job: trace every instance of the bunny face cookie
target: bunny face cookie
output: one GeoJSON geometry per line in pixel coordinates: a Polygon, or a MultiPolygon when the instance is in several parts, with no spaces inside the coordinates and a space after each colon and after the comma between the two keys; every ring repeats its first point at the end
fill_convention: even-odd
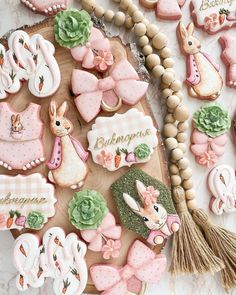
{"type": "Polygon", "coordinates": [[[188,86],[188,91],[190,96],[203,100],[213,100],[217,98],[220,94],[223,86],[223,82],[222,78],[219,73],[219,65],[214,62],[212,58],[208,54],[201,51],[201,42],[193,35],[194,31],[194,27],[193,23],[190,23],[187,28],[180,22],[177,29],[177,34],[182,52],[186,56],[187,74],[186,82],[188,86]]]}

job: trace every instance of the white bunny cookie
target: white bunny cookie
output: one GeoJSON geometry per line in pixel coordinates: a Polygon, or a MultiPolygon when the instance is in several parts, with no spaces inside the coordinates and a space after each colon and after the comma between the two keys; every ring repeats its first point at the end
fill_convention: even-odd
{"type": "Polygon", "coordinates": [[[177,33],[179,40],[181,49],[186,56],[187,60],[187,72],[188,76],[186,82],[189,86],[189,95],[195,98],[203,100],[213,100],[217,98],[220,94],[223,86],[223,82],[222,78],[219,73],[219,65],[215,63],[209,55],[201,51],[201,42],[197,38],[193,36],[194,30],[194,26],[191,22],[186,29],[181,21],[177,29],[177,33]]]}
{"type": "Polygon", "coordinates": [[[211,170],[208,177],[208,183],[209,187],[212,197],[210,204],[211,209],[216,215],[220,215],[224,212],[229,213],[236,211],[236,187],[235,172],[233,168],[227,165],[220,165],[211,170]]]}
{"type": "Polygon", "coordinates": [[[50,170],[48,176],[50,181],[59,185],[63,187],[69,187],[75,189],[82,187],[84,183],[84,180],[87,174],[87,167],[85,163],[88,157],[88,152],[86,152],[80,142],[74,138],[70,135],[73,131],[73,127],[72,123],[66,118],[64,116],[67,109],[67,102],[62,103],[58,109],[55,101],[51,101],[49,110],[50,120],[50,125],[52,133],[56,136],[55,140],[54,147],[50,161],[47,164],[50,170]]]}

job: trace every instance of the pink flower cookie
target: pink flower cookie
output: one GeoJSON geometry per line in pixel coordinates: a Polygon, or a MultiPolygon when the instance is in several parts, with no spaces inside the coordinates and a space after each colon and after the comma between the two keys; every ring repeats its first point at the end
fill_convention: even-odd
{"type": "Polygon", "coordinates": [[[233,168],[227,165],[219,165],[212,169],[208,177],[208,184],[212,197],[210,203],[210,207],[213,212],[217,215],[221,215],[225,212],[227,213],[231,213],[236,211],[236,187],[235,172],[233,168]]]}
{"type": "Polygon", "coordinates": [[[148,87],[148,82],[140,81],[137,73],[131,64],[125,59],[117,63],[113,68],[109,76],[99,80],[97,77],[90,73],[82,70],[74,69],[72,75],[72,92],[76,95],[75,102],[77,108],[83,118],[87,122],[89,122],[95,118],[102,109],[106,111],[111,112],[118,110],[121,106],[122,102],[129,105],[134,105],[138,103],[141,98],[145,95],[148,87]]]}
{"type": "Polygon", "coordinates": [[[234,88],[236,88],[236,59],[235,55],[236,45],[236,38],[233,38],[231,35],[227,34],[223,34],[219,39],[219,41],[222,46],[222,52],[221,57],[227,68],[226,72],[227,72],[226,78],[227,84],[227,86],[234,88]]]}
{"type": "Polygon", "coordinates": [[[48,174],[48,177],[51,182],[63,187],[69,187],[72,189],[76,189],[82,187],[87,174],[87,167],[86,163],[88,156],[88,152],[84,150],[84,149],[81,143],[70,135],[73,131],[73,127],[72,122],[68,120],[65,116],[67,109],[67,105],[66,101],[58,107],[55,101],[51,101],[49,109],[50,121],[50,126],[52,133],[56,136],[52,153],[51,158],[47,164],[47,165],[50,170],[48,174]]]}
{"type": "Polygon", "coordinates": [[[40,118],[40,106],[36,104],[32,103],[23,111],[19,113],[13,110],[6,101],[5,102],[0,103],[0,148],[1,152],[0,157],[0,165],[9,170],[17,169],[18,170],[24,170],[31,169],[39,165],[45,161],[43,146],[41,141],[43,129],[43,124],[40,118]]]}
{"type": "Polygon", "coordinates": [[[21,0],[21,2],[34,12],[37,13],[47,15],[53,15],[62,10],[65,10],[67,7],[67,0],[21,0]]]}
{"type": "Polygon", "coordinates": [[[54,216],[55,212],[55,208],[54,208],[56,201],[54,189],[53,185],[47,183],[45,178],[43,178],[38,172],[27,176],[20,175],[14,176],[0,175],[0,230],[5,230],[16,229],[20,230],[27,228],[37,230],[41,229],[50,217],[54,216]]]}
{"type": "Polygon", "coordinates": [[[18,237],[18,238],[15,242],[13,257],[14,264],[18,272],[16,279],[16,285],[18,290],[23,291],[27,290],[31,287],[38,288],[42,286],[47,278],[53,279],[53,289],[55,295],[67,294],[74,295],[78,295],[82,294],[86,286],[88,277],[87,266],[84,257],[86,253],[86,245],[78,239],[77,235],[73,233],[66,236],[63,230],[57,227],[54,227],[47,230],[44,235],[41,243],[35,234],[24,234],[18,237]]]}
{"type": "Polygon", "coordinates": [[[133,294],[137,294],[141,291],[143,283],[147,283],[154,284],[159,282],[161,278],[162,274],[165,270],[166,266],[166,257],[162,254],[156,255],[155,252],[148,248],[145,244],[138,240],[136,240],[130,248],[127,257],[127,264],[122,267],[118,267],[114,265],[110,264],[100,264],[94,265],[90,267],[90,274],[95,286],[98,291],[104,291],[100,294],[126,295],[130,292],[133,294]]]}

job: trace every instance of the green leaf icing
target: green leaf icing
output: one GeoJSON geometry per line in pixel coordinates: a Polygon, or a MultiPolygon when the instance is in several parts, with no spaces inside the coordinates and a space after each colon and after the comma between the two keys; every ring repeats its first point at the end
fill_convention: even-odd
{"type": "Polygon", "coordinates": [[[143,160],[141,159],[145,159],[150,156],[151,151],[150,147],[146,144],[142,143],[144,144],[140,144],[135,148],[134,153],[137,158],[143,160]]]}
{"type": "Polygon", "coordinates": [[[223,107],[217,104],[208,104],[202,107],[201,107],[199,111],[195,112],[193,116],[194,126],[195,128],[213,138],[214,138],[223,134],[230,128],[231,123],[230,116],[228,111],[223,109],[223,107]]]}
{"type": "Polygon", "coordinates": [[[35,211],[34,211],[30,213],[29,214],[27,218],[27,222],[30,228],[35,229],[39,229],[43,226],[44,222],[44,215],[43,217],[42,213],[35,211]]]}
{"type": "Polygon", "coordinates": [[[91,33],[92,23],[90,15],[86,11],[82,10],[71,9],[69,10],[58,12],[55,18],[54,26],[54,30],[55,38],[58,44],[63,47],[69,48],[73,48],[79,45],[85,45],[91,33]]]}
{"type": "Polygon", "coordinates": [[[69,218],[72,224],[77,228],[81,230],[96,229],[98,228],[108,211],[105,199],[103,197],[99,192],[92,190],[82,190],[82,191],[75,193],[73,199],[70,201],[68,210],[69,218]]]}

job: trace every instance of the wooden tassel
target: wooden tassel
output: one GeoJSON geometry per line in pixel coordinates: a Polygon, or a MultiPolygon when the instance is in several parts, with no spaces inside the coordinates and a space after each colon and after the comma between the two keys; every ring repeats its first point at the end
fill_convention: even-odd
{"type": "Polygon", "coordinates": [[[222,281],[224,288],[228,290],[236,286],[236,234],[221,227],[216,225],[213,225],[210,221],[207,214],[201,209],[193,210],[193,217],[197,224],[201,227],[204,232],[207,241],[209,245],[215,254],[224,262],[225,268],[221,270],[222,281]]]}
{"type": "Polygon", "coordinates": [[[180,218],[181,224],[180,228],[178,232],[174,234],[172,250],[172,262],[170,268],[170,272],[174,274],[183,274],[187,273],[200,274],[207,272],[213,273],[219,271],[224,267],[224,263],[214,254],[212,250],[208,245],[201,231],[194,221],[192,217],[187,208],[185,197],[185,193],[182,187],[178,186],[173,189],[173,197],[176,207],[178,213],[180,218]]]}

